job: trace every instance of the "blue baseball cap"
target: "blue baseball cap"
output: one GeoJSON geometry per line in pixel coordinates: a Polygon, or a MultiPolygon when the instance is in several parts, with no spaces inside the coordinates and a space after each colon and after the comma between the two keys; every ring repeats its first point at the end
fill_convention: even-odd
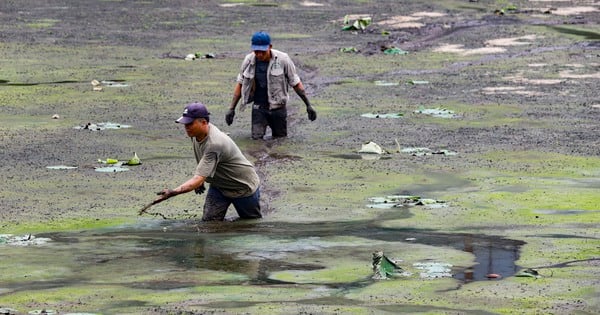
{"type": "Polygon", "coordinates": [[[208,120],[210,114],[208,110],[204,104],[200,103],[192,103],[187,105],[184,109],[182,116],[176,120],[176,123],[188,124],[193,122],[197,118],[204,118],[208,120]]]}
{"type": "Polygon", "coordinates": [[[259,31],[259,32],[254,33],[251,40],[251,49],[254,51],[267,51],[270,47],[271,43],[271,39],[268,33],[263,31],[259,31]]]}

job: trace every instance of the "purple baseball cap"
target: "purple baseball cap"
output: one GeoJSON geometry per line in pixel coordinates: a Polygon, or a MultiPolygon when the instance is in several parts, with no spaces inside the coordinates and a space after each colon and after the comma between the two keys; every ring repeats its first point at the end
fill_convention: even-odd
{"type": "Polygon", "coordinates": [[[271,39],[268,33],[263,31],[259,31],[259,32],[254,33],[251,40],[251,49],[254,51],[267,51],[270,47],[271,43],[271,39]]]}
{"type": "Polygon", "coordinates": [[[182,116],[176,120],[176,123],[188,124],[193,122],[197,118],[204,118],[208,120],[210,114],[208,110],[204,104],[200,103],[192,103],[187,105],[184,109],[182,116]]]}

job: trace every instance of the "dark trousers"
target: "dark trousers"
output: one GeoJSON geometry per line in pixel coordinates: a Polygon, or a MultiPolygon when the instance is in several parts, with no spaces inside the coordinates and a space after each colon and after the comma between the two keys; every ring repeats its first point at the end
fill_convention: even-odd
{"type": "Polygon", "coordinates": [[[228,208],[232,203],[238,214],[241,219],[254,219],[262,217],[260,210],[260,193],[258,188],[252,196],[237,198],[230,198],[223,195],[217,188],[209,187],[206,197],[204,207],[202,221],[220,221],[224,220],[228,208]]]}
{"type": "Polygon", "coordinates": [[[261,106],[257,108],[253,107],[252,112],[252,139],[263,139],[266,132],[266,128],[267,126],[271,128],[273,138],[287,137],[287,110],[285,107],[273,110],[261,106]]]}

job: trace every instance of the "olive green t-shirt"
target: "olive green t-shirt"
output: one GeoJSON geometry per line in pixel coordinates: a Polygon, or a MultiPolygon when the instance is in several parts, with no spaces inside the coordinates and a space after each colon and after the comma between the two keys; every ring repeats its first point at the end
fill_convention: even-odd
{"type": "Polygon", "coordinates": [[[193,147],[196,159],[198,163],[194,173],[196,175],[206,177],[206,180],[212,187],[217,188],[227,197],[234,198],[246,197],[252,195],[256,191],[260,184],[260,180],[251,162],[243,155],[241,151],[231,138],[220,130],[214,125],[209,123],[209,129],[208,136],[200,142],[192,138],[193,147]]]}

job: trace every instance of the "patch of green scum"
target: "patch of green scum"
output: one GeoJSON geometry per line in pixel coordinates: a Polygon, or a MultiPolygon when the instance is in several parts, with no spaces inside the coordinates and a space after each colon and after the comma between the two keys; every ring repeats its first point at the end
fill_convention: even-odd
{"type": "Polygon", "coordinates": [[[34,306],[39,306],[48,309],[54,309],[63,312],[73,312],[77,311],[88,312],[91,310],[100,310],[101,312],[114,313],[109,310],[119,304],[120,313],[130,302],[137,307],[131,306],[133,313],[138,313],[149,305],[163,305],[167,303],[174,303],[184,301],[196,296],[187,289],[173,290],[162,290],[158,291],[132,288],[128,286],[119,286],[111,285],[95,284],[93,285],[71,285],[68,287],[38,290],[29,290],[4,294],[0,299],[0,303],[19,310],[30,310],[34,306]]]}
{"type": "Polygon", "coordinates": [[[337,52],[330,54],[324,54],[318,55],[313,58],[304,60],[307,65],[311,65],[319,68],[320,76],[341,77],[374,76],[386,74],[399,69],[407,70],[411,69],[426,70],[443,68],[450,61],[455,62],[466,58],[442,54],[420,54],[399,56],[379,55],[374,55],[366,56],[359,54],[347,54],[337,52]]]}
{"type": "Polygon", "coordinates": [[[304,33],[288,33],[282,32],[284,33],[277,33],[273,34],[272,39],[279,40],[284,40],[303,39],[308,39],[313,37],[312,35],[304,33]]]}
{"type": "Polygon", "coordinates": [[[27,250],[9,249],[2,248],[3,253],[10,253],[16,255],[14,259],[4,259],[0,268],[0,282],[6,285],[11,284],[19,284],[25,280],[30,282],[47,281],[57,279],[65,279],[71,277],[73,274],[72,270],[64,265],[69,263],[70,257],[56,256],[46,251],[39,255],[37,250],[28,248],[27,250]],[[41,255],[48,255],[42,259],[46,262],[41,266],[41,255]]]}
{"type": "Polygon", "coordinates": [[[474,105],[455,101],[445,101],[441,103],[423,104],[416,103],[411,105],[409,114],[404,117],[416,120],[430,122],[456,129],[464,127],[466,119],[469,121],[469,127],[480,128],[487,128],[491,126],[517,125],[527,122],[530,127],[532,122],[526,121],[522,118],[515,118],[514,115],[521,113],[522,109],[517,106],[513,105],[485,104],[474,105]],[[453,118],[441,118],[413,112],[421,107],[428,108],[441,108],[453,111],[457,117],[453,118]]]}
{"type": "MultiPolygon", "coordinates": [[[[119,217],[111,218],[106,218],[98,219],[85,217],[87,218],[67,218],[58,220],[46,221],[30,221],[32,222],[22,221],[17,223],[5,222],[1,225],[2,233],[17,234],[29,234],[55,232],[85,230],[99,229],[133,222],[132,217],[126,218],[119,217]]],[[[72,216],[79,216],[82,214],[73,213],[72,216]]],[[[130,208],[126,210],[133,212],[130,208]]],[[[122,213],[125,211],[121,211],[118,213],[122,213]]]]}
{"type": "Polygon", "coordinates": [[[374,304],[397,304],[422,305],[455,308],[452,304],[454,301],[448,299],[443,292],[447,290],[454,290],[457,285],[457,280],[450,278],[430,279],[422,279],[412,277],[408,278],[402,278],[387,280],[381,280],[363,288],[350,290],[344,296],[350,299],[363,301],[374,304]]]}
{"type": "Polygon", "coordinates": [[[501,170],[503,174],[526,178],[533,176],[545,178],[558,178],[583,179],[600,175],[600,157],[591,157],[573,156],[550,152],[528,151],[493,151],[482,155],[482,159],[489,161],[494,169],[501,170]]]}
{"type": "Polygon", "coordinates": [[[351,219],[359,219],[373,216],[376,211],[372,209],[366,209],[366,201],[368,197],[380,195],[382,191],[395,191],[400,187],[406,186],[417,182],[422,176],[411,174],[395,174],[385,170],[379,171],[357,172],[357,170],[370,168],[373,162],[366,160],[349,160],[339,159],[334,162],[329,159],[305,158],[301,160],[290,162],[289,167],[285,169],[269,169],[269,181],[272,187],[280,187],[285,188],[283,196],[274,202],[274,207],[291,207],[299,220],[323,220],[344,217],[351,219]],[[320,213],[319,217],[315,217],[313,213],[320,213]],[[335,211],[327,211],[327,209],[335,209],[335,211]],[[290,173],[290,169],[297,170],[290,173]]]}
{"type": "Polygon", "coordinates": [[[570,43],[574,40],[578,41],[585,40],[600,40],[600,30],[597,25],[579,25],[575,26],[567,25],[551,25],[535,26],[531,25],[527,27],[538,34],[545,37],[551,41],[555,41],[554,45],[566,44],[570,43]]]}
{"type": "MultiPolygon", "coordinates": [[[[573,263],[561,268],[548,268],[552,271],[545,272],[544,269],[537,270],[544,275],[548,276],[550,272],[556,272],[556,277],[561,272],[566,272],[566,276],[573,273],[576,269],[585,270],[593,267],[593,264],[582,262],[574,262],[579,260],[598,259],[597,240],[591,236],[588,238],[569,237],[570,233],[562,231],[553,230],[547,231],[544,225],[540,230],[533,235],[528,235],[525,239],[528,244],[523,249],[523,255],[517,263],[520,265],[533,267],[540,266],[549,266],[569,262],[573,263]],[[563,237],[559,236],[566,235],[563,237]]],[[[600,232],[599,228],[589,227],[588,229],[596,233],[600,232]]]]}
{"type": "Polygon", "coordinates": [[[33,22],[30,22],[25,24],[27,27],[36,29],[47,28],[54,26],[56,23],[60,22],[60,20],[52,19],[40,19],[33,22]]]}
{"type": "Polygon", "coordinates": [[[218,302],[219,301],[235,301],[274,302],[297,301],[301,300],[321,297],[328,294],[327,292],[320,292],[312,288],[308,288],[297,286],[286,287],[280,286],[259,286],[237,285],[218,285],[216,286],[197,286],[192,289],[195,294],[201,296],[204,301],[218,302]]]}
{"type": "Polygon", "coordinates": [[[275,272],[271,274],[269,278],[276,280],[302,284],[315,283],[313,284],[324,283],[336,283],[357,281],[363,278],[369,277],[372,273],[368,268],[365,268],[365,262],[361,261],[350,261],[345,264],[338,259],[335,266],[330,266],[324,269],[312,271],[298,270],[290,270],[275,272]]]}
{"type": "Polygon", "coordinates": [[[160,284],[161,282],[170,283],[180,282],[182,287],[186,287],[193,283],[197,285],[224,284],[245,282],[250,280],[248,276],[243,274],[219,271],[211,270],[183,270],[177,269],[164,272],[155,272],[156,268],[156,262],[152,261],[145,261],[146,263],[136,265],[139,272],[138,274],[119,274],[119,279],[99,279],[98,282],[107,283],[113,283],[117,282],[125,284],[132,283],[153,283],[160,284]]]}

